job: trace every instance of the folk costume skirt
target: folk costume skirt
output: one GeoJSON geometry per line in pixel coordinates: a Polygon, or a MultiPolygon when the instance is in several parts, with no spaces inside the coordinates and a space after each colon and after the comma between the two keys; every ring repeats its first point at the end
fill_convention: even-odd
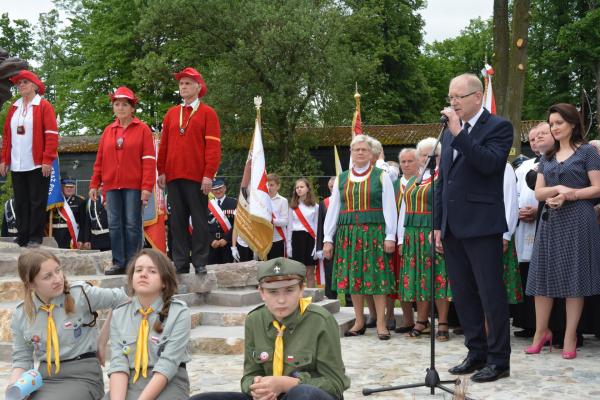
{"type": "Polygon", "coordinates": [[[518,260],[516,252],[514,237],[508,243],[508,247],[506,252],[503,256],[503,279],[506,291],[508,304],[514,305],[523,302],[523,296],[524,296],[520,272],[518,260]]]}
{"type": "Polygon", "coordinates": [[[334,261],[334,277],[332,289],[343,294],[386,295],[396,292],[395,279],[393,269],[393,254],[384,253],[385,228],[384,224],[376,223],[357,224],[338,225],[335,248],[334,261]]]}
{"type": "MultiPolygon", "coordinates": [[[[431,301],[431,295],[430,288],[432,263],[431,254],[431,245],[427,237],[430,229],[426,227],[406,227],[402,252],[403,253],[400,271],[398,292],[402,301],[409,302],[415,302],[431,301]]],[[[442,255],[436,252],[435,257],[434,275],[435,287],[434,299],[437,300],[451,298],[451,292],[444,259],[442,255]]]]}

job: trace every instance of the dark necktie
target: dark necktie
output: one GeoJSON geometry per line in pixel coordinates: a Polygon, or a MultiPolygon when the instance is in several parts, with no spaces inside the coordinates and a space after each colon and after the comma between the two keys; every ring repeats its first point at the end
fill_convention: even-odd
{"type": "Polygon", "coordinates": [[[218,206],[221,207],[222,202],[223,201],[219,199],[218,202],[218,206]]]}

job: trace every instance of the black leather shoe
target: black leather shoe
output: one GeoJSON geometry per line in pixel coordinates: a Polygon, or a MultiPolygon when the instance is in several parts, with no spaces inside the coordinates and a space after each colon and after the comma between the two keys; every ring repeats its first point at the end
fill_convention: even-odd
{"type": "Polygon", "coordinates": [[[195,270],[195,274],[198,275],[206,275],[207,273],[207,271],[206,266],[194,266],[195,270]]]}
{"type": "Polygon", "coordinates": [[[499,379],[509,377],[510,375],[510,367],[501,367],[494,364],[488,364],[482,369],[476,373],[472,375],[470,379],[474,382],[478,383],[482,383],[495,381],[499,379]]]}
{"type": "Polygon", "coordinates": [[[515,331],[514,334],[515,337],[524,338],[530,338],[534,336],[535,332],[534,330],[524,329],[520,331],[515,331]]]}
{"type": "Polygon", "coordinates": [[[189,273],[190,270],[189,265],[184,265],[186,266],[176,266],[176,274],[184,274],[189,273]]]}
{"type": "Polygon", "coordinates": [[[463,361],[462,363],[453,367],[448,370],[449,373],[456,375],[461,375],[468,374],[481,369],[486,366],[486,360],[479,360],[467,357],[463,361]]]}
{"type": "Polygon", "coordinates": [[[366,328],[375,328],[377,323],[376,319],[374,318],[369,317],[365,325],[366,328]]]}
{"type": "Polygon", "coordinates": [[[386,321],[386,328],[390,331],[395,331],[396,327],[396,321],[395,319],[391,319],[386,321]]]}
{"type": "Polygon", "coordinates": [[[122,267],[114,266],[104,271],[105,275],[122,275],[126,274],[126,267],[122,267]]]}

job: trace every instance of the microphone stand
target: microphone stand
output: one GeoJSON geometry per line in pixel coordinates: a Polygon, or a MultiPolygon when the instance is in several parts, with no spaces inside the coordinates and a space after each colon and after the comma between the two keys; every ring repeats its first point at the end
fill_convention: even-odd
{"type": "MultiPolygon", "coordinates": [[[[430,394],[434,396],[436,388],[455,396],[455,391],[442,385],[444,384],[453,384],[458,387],[461,383],[461,379],[447,380],[441,381],[439,375],[435,367],[435,334],[431,331],[430,338],[430,366],[426,370],[425,382],[377,388],[363,388],[362,393],[365,397],[374,393],[420,387],[426,387],[430,388],[430,394]]],[[[426,171],[430,171],[432,204],[431,215],[430,236],[435,242],[433,225],[435,209],[435,188],[436,150],[440,142],[448,121],[447,117],[443,115],[440,120],[442,126],[436,142],[428,156],[425,167],[416,181],[416,186],[422,183],[426,171]]],[[[435,301],[434,297],[435,289],[435,270],[436,256],[435,243],[431,243],[430,249],[432,264],[430,271],[430,291],[432,298],[430,301],[430,313],[432,320],[432,326],[435,326],[434,322],[435,310],[435,301]]],[[[475,400],[465,396],[464,400],[475,400]]]]}

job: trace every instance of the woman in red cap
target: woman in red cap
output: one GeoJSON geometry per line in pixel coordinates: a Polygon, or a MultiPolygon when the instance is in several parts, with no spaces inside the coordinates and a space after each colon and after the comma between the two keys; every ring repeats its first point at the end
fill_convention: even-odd
{"type": "Polygon", "coordinates": [[[12,172],[12,182],[15,200],[14,205],[17,222],[18,236],[16,242],[21,246],[37,247],[41,244],[44,233],[48,192],[53,161],[57,157],[58,131],[55,112],[51,104],[41,97],[45,91],[45,84],[31,71],[23,70],[10,79],[16,86],[21,97],[10,108],[4,126],[2,152],[0,158],[0,175],[5,176],[10,168],[12,172]]]}
{"type": "Polygon", "coordinates": [[[134,115],[136,105],[138,100],[132,90],[123,86],[110,95],[116,120],[106,127],[101,138],[91,180],[89,196],[95,202],[98,195],[98,189],[102,183],[106,198],[106,205],[113,261],[113,266],[104,272],[108,275],[125,274],[126,266],[131,258],[141,249],[143,242],[142,206],[146,206],[156,180],[156,161],[153,137],[149,127],[134,115]]]}
{"type": "Polygon", "coordinates": [[[193,68],[188,67],[174,76],[179,82],[179,92],[183,100],[183,104],[170,108],[165,115],[157,164],[159,176],[158,182],[162,187],[167,186],[168,194],[172,209],[169,225],[172,232],[173,242],[173,259],[178,273],[188,273],[191,251],[191,261],[197,274],[205,274],[209,251],[208,206],[208,195],[212,187],[212,181],[219,167],[221,156],[220,126],[216,111],[199,99],[207,93],[207,87],[200,73],[193,68]],[[188,228],[190,216],[194,227],[190,242],[188,228]]]}

